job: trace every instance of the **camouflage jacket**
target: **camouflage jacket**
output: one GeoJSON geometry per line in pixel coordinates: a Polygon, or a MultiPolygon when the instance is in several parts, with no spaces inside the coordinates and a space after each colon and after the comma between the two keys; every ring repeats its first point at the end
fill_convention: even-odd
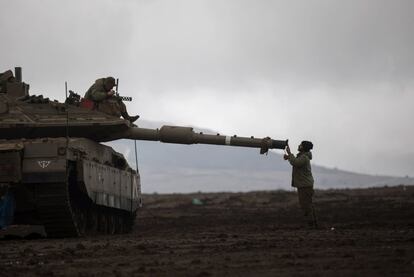
{"type": "Polygon", "coordinates": [[[293,167],[292,172],[292,186],[297,188],[304,187],[313,187],[314,183],[313,174],[312,176],[310,160],[312,159],[312,152],[300,152],[296,157],[292,154],[289,155],[288,160],[293,167]]]}
{"type": "Polygon", "coordinates": [[[85,94],[85,98],[88,99],[98,102],[100,102],[106,99],[107,97],[107,92],[109,92],[105,89],[104,82],[105,78],[99,78],[101,79],[97,79],[93,85],[89,88],[85,94]]]}

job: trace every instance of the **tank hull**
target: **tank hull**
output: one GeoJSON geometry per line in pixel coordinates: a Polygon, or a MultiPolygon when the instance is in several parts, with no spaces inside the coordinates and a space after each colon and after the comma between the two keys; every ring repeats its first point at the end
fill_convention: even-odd
{"type": "Polygon", "coordinates": [[[131,169],[123,156],[109,147],[85,138],[44,138],[40,139],[0,141],[0,186],[7,189],[14,196],[15,207],[13,224],[44,224],[48,237],[62,237],[79,236],[98,233],[123,233],[131,230],[136,213],[141,204],[140,178],[139,173],[131,169]]]}

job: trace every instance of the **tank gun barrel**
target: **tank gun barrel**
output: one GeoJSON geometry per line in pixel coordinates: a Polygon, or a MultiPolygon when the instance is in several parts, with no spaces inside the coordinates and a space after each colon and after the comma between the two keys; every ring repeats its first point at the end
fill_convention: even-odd
{"type": "Polygon", "coordinates": [[[260,153],[262,154],[266,153],[270,149],[284,149],[288,142],[284,140],[274,140],[268,137],[264,138],[245,137],[231,136],[226,136],[218,134],[214,135],[211,134],[195,133],[192,127],[170,126],[163,126],[159,129],[135,128],[129,128],[126,134],[123,135],[123,138],[138,140],[160,141],[166,143],[189,144],[202,144],[225,145],[245,147],[260,148],[260,153]]]}

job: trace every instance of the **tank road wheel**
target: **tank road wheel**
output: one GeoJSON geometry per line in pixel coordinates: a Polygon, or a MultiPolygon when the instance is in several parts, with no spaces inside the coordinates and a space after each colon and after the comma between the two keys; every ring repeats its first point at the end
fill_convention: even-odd
{"type": "Polygon", "coordinates": [[[118,213],[117,216],[117,233],[121,234],[125,232],[124,225],[124,220],[123,215],[122,213],[118,213]]]}
{"type": "Polygon", "coordinates": [[[107,218],[103,209],[98,209],[98,232],[101,234],[106,234],[107,232],[107,227],[108,225],[107,218]]]}
{"type": "Polygon", "coordinates": [[[122,233],[127,233],[129,232],[128,227],[128,216],[126,212],[124,213],[123,213],[121,217],[122,219],[121,223],[122,229],[122,233]]]}
{"type": "Polygon", "coordinates": [[[125,222],[124,217],[124,216],[123,212],[120,211],[116,211],[115,215],[116,233],[121,234],[125,233],[124,222],[125,222]]]}
{"type": "Polygon", "coordinates": [[[98,233],[98,218],[97,209],[96,209],[93,208],[89,210],[88,215],[88,228],[87,226],[88,232],[89,234],[93,235],[98,233]]]}
{"type": "Polygon", "coordinates": [[[114,211],[113,216],[112,214],[113,218],[113,223],[115,234],[119,234],[120,233],[119,230],[119,217],[118,212],[114,211]]]}
{"type": "Polygon", "coordinates": [[[123,215],[123,233],[128,233],[132,231],[133,226],[136,214],[137,213],[132,213],[128,212],[123,215]]]}
{"type": "Polygon", "coordinates": [[[115,221],[116,215],[112,212],[111,212],[107,214],[107,221],[108,225],[107,226],[107,230],[108,234],[112,234],[111,235],[116,233],[116,219],[115,221]]]}
{"type": "Polygon", "coordinates": [[[88,211],[81,210],[77,210],[75,216],[75,223],[77,227],[79,235],[82,236],[86,235],[88,227],[88,211]]]}

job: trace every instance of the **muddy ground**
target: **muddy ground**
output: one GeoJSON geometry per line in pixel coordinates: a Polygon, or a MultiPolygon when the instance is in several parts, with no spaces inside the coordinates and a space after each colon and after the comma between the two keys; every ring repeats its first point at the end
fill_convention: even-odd
{"type": "Polygon", "coordinates": [[[219,276],[414,276],[414,186],[401,187],[349,190],[316,191],[315,204],[319,218],[320,230],[310,230],[302,227],[295,193],[278,191],[268,192],[196,194],[188,195],[144,195],[144,206],[137,217],[135,228],[131,234],[70,239],[0,240],[0,276],[219,276]],[[202,205],[192,204],[194,198],[200,199],[202,205]]]}

